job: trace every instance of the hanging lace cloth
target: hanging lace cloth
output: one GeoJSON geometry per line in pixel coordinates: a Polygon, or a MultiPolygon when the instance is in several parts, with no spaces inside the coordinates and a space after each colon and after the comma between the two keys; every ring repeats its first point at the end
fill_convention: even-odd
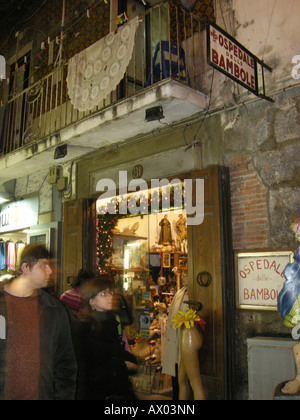
{"type": "Polygon", "coordinates": [[[67,79],[68,93],[74,108],[80,111],[88,111],[99,105],[104,98],[115,89],[123,78],[132,56],[135,36],[139,21],[137,16],[118,29],[117,32],[112,32],[72,58],[69,62],[67,79]]]}

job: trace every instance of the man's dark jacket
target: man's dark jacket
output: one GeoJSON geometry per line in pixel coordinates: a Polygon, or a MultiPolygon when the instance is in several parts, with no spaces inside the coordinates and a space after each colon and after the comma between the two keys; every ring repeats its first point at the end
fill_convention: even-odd
{"type": "MultiPolygon", "coordinates": [[[[39,304],[41,309],[40,324],[40,369],[39,392],[39,400],[75,400],[76,384],[77,366],[71,338],[69,322],[67,314],[64,308],[59,301],[44,290],[40,290],[39,299],[39,304]]],[[[0,286],[0,324],[3,328],[4,319],[5,321],[6,331],[3,340],[3,335],[4,331],[0,332],[0,400],[4,400],[5,396],[5,371],[6,349],[6,339],[8,331],[7,309],[4,288],[4,281],[0,286]]]]}

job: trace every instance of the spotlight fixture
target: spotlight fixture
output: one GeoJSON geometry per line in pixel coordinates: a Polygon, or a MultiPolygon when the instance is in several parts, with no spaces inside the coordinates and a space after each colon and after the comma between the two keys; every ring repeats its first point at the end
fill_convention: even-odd
{"type": "Polygon", "coordinates": [[[59,146],[55,149],[54,155],[54,159],[60,159],[64,158],[67,154],[67,144],[59,146]]]}
{"type": "Polygon", "coordinates": [[[162,106],[158,106],[156,107],[150,108],[146,110],[146,117],[145,117],[147,122],[155,121],[156,120],[160,120],[164,118],[163,112],[163,108],[162,106]]]}

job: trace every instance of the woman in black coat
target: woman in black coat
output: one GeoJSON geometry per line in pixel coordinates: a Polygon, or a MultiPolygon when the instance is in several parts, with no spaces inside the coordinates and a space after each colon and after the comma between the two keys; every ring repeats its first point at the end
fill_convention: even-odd
{"type": "Polygon", "coordinates": [[[135,399],[130,380],[128,366],[132,363],[136,363],[135,359],[133,355],[125,351],[118,329],[119,324],[113,313],[119,309],[119,298],[114,292],[114,284],[107,278],[89,280],[83,287],[82,292],[86,302],[86,306],[77,319],[71,318],[72,337],[78,365],[77,400],[131,400],[135,399]]]}

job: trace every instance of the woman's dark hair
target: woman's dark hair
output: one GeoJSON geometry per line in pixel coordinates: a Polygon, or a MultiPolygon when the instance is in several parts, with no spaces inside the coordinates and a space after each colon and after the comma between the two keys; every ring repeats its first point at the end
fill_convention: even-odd
{"type": "Polygon", "coordinates": [[[113,281],[106,275],[102,275],[86,281],[81,288],[81,293],[84,299],[84,302],[82,310],[79,315],[79,318],[83,320],[90,320],[93,316],[93,312],[91,308],[89,303],[91,299],[95,298],[99,293],[108,289],[112,290],[115,289],[115,285],[113,281]]]}
{"type": "Polygon", "coordinates": [[[93,279],[95,278],[95,274],[92,272],[82,269],[80,270],[79,270],[72,284],[72,288],[78,288],[82,287],[85,282],[91,279],[93,279]]]}
{"type": "Polygon", "coordinates": [[[106,275],[102,275],[100,276],[86,281],[82,287],[81,292],[85,300],[89,303],[90,299],[94,298],[101,292],[107,289],[111,289],[111,290],[115,289],[115,285],[113,281],[107,276],[106,275]]]}
{"type": "Polygon", "coordinates": [[[131,310],[129,308],[128,302],[124,296],[120,294],[119,296],[120,298],[120,308],[118,312],[117,313],[120,319],[120,321],[123,327],[130,325],[133,323],[133,318],[131,310]]]}

